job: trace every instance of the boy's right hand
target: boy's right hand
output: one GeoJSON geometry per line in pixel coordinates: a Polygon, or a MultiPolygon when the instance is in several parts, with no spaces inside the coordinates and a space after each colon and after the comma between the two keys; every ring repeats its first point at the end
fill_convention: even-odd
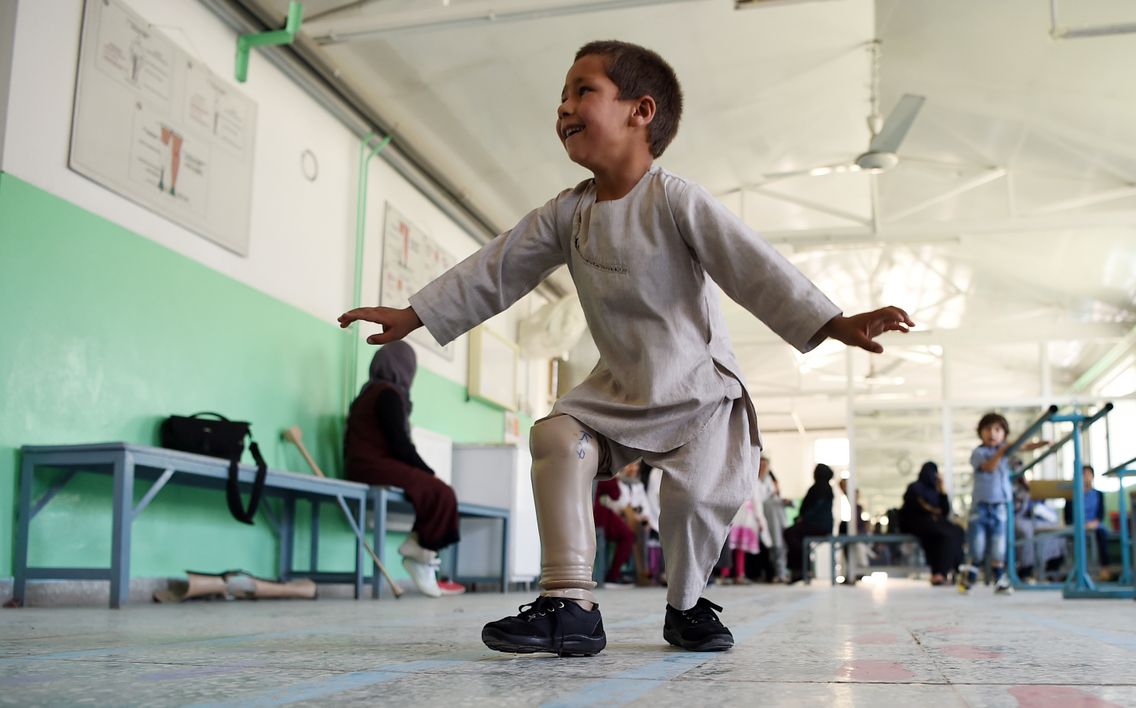
{"type": "Polygon", "coordinates": [[[379,334],[370,335],[367,339],[367,343],[379,345],[402,339],[423,324],[412,307],[400,309],[384,307],[360,307],[348,311],[339,316],[338,321],[341,328],[345,328],[356,321],[365,321],[379,324],[383,331],[379,334]]]}

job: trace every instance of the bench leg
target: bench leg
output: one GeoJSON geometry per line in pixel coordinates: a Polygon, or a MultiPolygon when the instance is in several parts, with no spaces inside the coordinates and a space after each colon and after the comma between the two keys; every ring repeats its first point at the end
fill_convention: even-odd
{"type": "Polygon", "coordinates": [[[17,521],[13,595],[14,603],[20,607],[24,606],[26,599],[26,593],[28,548],[30,539],[31,501],[35,466],[31,459],[25,455],[22,459],[21,466],[21,473],[17,521]]]}
{"type": "Polygon", "coordinates": [[[310,573],[318,573],[318,564],[319,548],[320,502],[314,499],[310,500],[311,509],[310,564],[310,573]]]}
{"type": "Polygon", "coordinates": [[[811,583],[810,562],[812,550],[815,547],[807,539],[803,541],[802,566],[802,577],[805,585],[810,585],[811,583]]]}
{"type": "Polygon", "coordinates": [[[356,506],[357,511],[356,517],[359,531],[356,535],[355,592],[355,599],[360,600],[363,594],[364,574],[364,546],[366,515],[366,504],[365,499],[359,499],[356,506]]]}
{"type": "MultiPolygon", "coordinates": [[[[380,488],[369,497],[374,505],[374,523],[372,547],[382,563],[387,565],[387,558],[385,554],[385,549],[387,514],[387,494],[385,489],[380,488]]],[[[381,597],[382,578],[380,570],[376,567],[371,567],[372,579],[372,597],[376,599],[381,597]]]]}
{"type": "Polygon", "coordinates": [[[509,577],[509,518],[505,516],[502,520],[502,539],[501,572],[501,593],[508,593],[509,577]]]}
{"type": "Polygon", "coordinates": [[[114,480],[110,596],[110,608],[117,609],[128,602],[129,592],[131,538],[133,511],[134,466],[132,457],[128,452],[114,462],[113,473],[114,480]]]}
{"type": "Polygon", "coordinates": [[[284,581],[291,579],[294,561],[295,506],[295,498],[291,496],[283,497],[279,533],[280,553],[278,573],[284,581]]]}

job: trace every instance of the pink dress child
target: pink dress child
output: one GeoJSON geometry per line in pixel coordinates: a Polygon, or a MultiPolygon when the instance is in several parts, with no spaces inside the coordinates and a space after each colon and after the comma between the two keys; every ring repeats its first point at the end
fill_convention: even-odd
{"type": "MultiPolygon", "coordinates": [[[[765,523],[762,485],[755,485],[752,497],[744,502],[734,517],[728,537],[728,544],[731,551],[732,567],[735,579],[742,580],[745,576],[745,555],[759,553],[763,543],[767,546],[771,545],[767,524],[765,523]]],[[[729,573],[728,569],[723,573],[728,577],[729,573]]]]}

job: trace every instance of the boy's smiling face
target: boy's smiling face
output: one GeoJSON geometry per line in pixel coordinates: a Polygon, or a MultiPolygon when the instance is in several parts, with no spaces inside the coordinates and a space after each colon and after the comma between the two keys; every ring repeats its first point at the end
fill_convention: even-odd
{"type": "Polygon", "coordinates": [[[619,89],[607,75],[604,58],[598,55],[585,55],[575,62],[568,72],[557,113],[556,132],[571,160],[595,173],[601,173],[624,161],[628,151],[638,148],[649,149],[646,142],[632,120],[637,100],[619,100],[619,89]]]}

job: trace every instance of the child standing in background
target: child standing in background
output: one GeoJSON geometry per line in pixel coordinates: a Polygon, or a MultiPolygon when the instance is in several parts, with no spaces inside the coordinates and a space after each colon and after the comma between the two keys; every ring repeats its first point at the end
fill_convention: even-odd
{"type": "Polygon", "coordinates": [[[746,571],[746,554],[756,555],[764,548],[769,548],[772,542],[769,529],[765,519],[765,486],[759,482],[755,483],[751,497],[744,502],[733,519],[728,538],[732,567],[724,572],[727,577],[732,569],[735,584],[743,584],[747,582],[746,571]]]}
{"type": "MultiPolygon", "coordinates": [[[[984,415],[978,423],[977,430],[981,443],[973,452],[970,459],[974,472],[972,503],[969,519],[970,565],[964,567],[959,575],[958,591],[965,593],[977,582],[978,571],[989,552],[996,594],[1013,594],[1013,588],[1005,572],[1008,505],[1013,498],[1009,460],[1004,457],[1010,445],[1007,439],[1011,430],[1005,416],[992,412],[984,415]]],[[[1041,440],[1020,447],[1023,452],[1047,445],[1041,440]]]]}

